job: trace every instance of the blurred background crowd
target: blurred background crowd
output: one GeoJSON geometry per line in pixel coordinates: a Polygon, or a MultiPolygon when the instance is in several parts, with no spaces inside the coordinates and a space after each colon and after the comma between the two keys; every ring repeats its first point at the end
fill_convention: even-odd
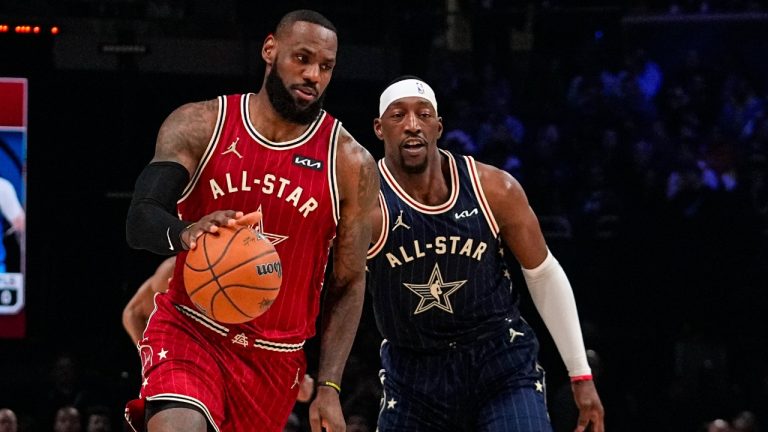
{"type": "MultiPolygon", "coordinates": [[[[316,9],[334,21],[340,32],[339,65],[325,105],[378,158],[383,152],[371,129],[380,90],[393,78],[402,74],[420,75],[435,87],[445,127],[441,145],[509,171],[523,184],[547,238],[573,283],[589,355],[606,411],[609,431],[752,432],[768,429],[768,110],[768,8],[764,2],[743,0],[553,1],[468,0],[364,2],[273,2],[178,0],[36,0],[2,2],[0,21],[36,20],[61,27],[59,35],[35,38],[0,33],[0,75],[30,78],[27,226],[27,338],[0,341],[0,408],[12,409],[20,431],[123,431],[122,405],[138,391],[140,371],[139,358],[120,325],[122,307],[162,258],[126,248],[122,229],[134,179],[153,153],[154,134],[167,114],[181,103],[258,89],[262,66],[257,52],[264,37],[282,13],[301,6],[316,9]],[[120,53],[103,49],[105,45],[123,47],[120,53]]],[[[380,396],[378,347],[380,340],[368,305],[345,374],[342,396],[351,432],[374,431],[380,396]]],[[[522,308],[542,340],[541,362],[546,369],[550,412],[556,431],[573,430],[575,412],[565,371],[549,337],[524,293],[522,308]]],[[[298,404],[286,430],[307,430],[307,405],[298,404]]],[[[4,429],[10,411],[0,411],[0,432],[4,429]]],[[[521,275],[516,275],[516,287],[525,291],[521,275]]],[[[311,341],[307,354],[312,359],[317,349],[311,341]]]]}

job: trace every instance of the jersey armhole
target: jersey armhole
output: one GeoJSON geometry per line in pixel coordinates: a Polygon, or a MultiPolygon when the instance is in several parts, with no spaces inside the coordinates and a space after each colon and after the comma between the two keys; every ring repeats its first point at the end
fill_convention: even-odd
{"type": "Polygon", "coordinates": [[[367,259],[372,259],[381,251],[388,238],[389,224],[389,212],[382,192],[380,190],[379,195],[379,206],[382,214],[381,229],[378,239],[374,242],[368,250],[367,259]]]}
{"type": "Polygon", "coordinates": [[[331,135],[329,140],[328,155],[329,166],[328,171],[328,180],[332,209],[333,221],[337,227],[340,219],[340,202],[337,177],[337,156],[339,132],[341,128],[341,122],[335,119],[331,135]]]}
{"type": "Polygon", "coordinates": [[[464,156],[470,175],[473,190],[483,212],[485,219],[494,235],[498,237],[500,230],[491,210],[480,181],[476,163],[473,157],[469,156],[464,156]]]}
{"type": "Polygon", "coordinates": [[[181,196],[177,202],[178,205],[185,200],[195,187],[200,178],[202,172],[214,153],[215,148],[217,148],[226,117],[227,101],[226,96],[218,96],[218,109],[217,120],[213,132],[206,149],[186,188],[183,191],[181,196]]]}

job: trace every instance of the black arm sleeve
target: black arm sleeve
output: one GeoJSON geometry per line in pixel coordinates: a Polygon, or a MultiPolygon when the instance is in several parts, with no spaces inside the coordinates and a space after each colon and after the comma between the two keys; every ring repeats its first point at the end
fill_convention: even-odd
{"type": "Polygon", "coordinates": [[[190,224],[181,220],[176,216],[176,204],[189,180],[188,171],[179,163],[168,161],[150,163],[138,177],[126,220],[126,239],[130,247],[137,249],[145,249],[161,255],[172,255],[186,249],[180,238],[180,234],[190,224]]]}

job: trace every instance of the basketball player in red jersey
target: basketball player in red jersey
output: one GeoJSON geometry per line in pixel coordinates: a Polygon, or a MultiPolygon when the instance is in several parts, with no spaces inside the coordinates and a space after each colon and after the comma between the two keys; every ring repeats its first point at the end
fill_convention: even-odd
{"type": "Polygon", "coordinates": [[[309,409],[312,432],[346,430],[339,400],[340,380],[357,328],[363,301],[366,251],[372,232],[367,215],[375,208],[379,181],[373,158],[321,106],[336,61],[337,37],[333,24],[316,12],[303,10],[288,13],[264,42],[261,54],[266,63],[266,73],[260,93],[222,96],[215,100],[184,105],[173,112],[160,127],[154,159],[139,176],[125,227],[130,246],[168,255],[177,253],[176,267],[167,293],[156,296],[156,309],[139,344],[144,376],[139,399],[129,403],[125,415],[136,430],[145,425],[150,432],[185,431],[280,431],[289,415],[307,367],[302,347],[306,339],[313,336],[329,249],[333,245],[333,274],[324,290],[317,394],[309,409]],[[245,212],[262,212],[257,228],[274,243],[282,261],[284,275],[280,294],[265,314],[243,325],[222,325],[200,313],[185,292],[182,273],[187,249],[196,247],[196,240],[202,233],[243,222],[245,212]]]}
{"type": "MultiPolygon", "coordinates": [[[[154,309],[154,294],[166,292],[174,270],[175,256],[162,261],[153,274],[143,282],[123,309],[123,326],[133,343],[140,343],[148,319],[154,309]]],[[[305,402],[309,401],[314,392],[314,378],[307,373],[302,380],[296,400],[300,402],[305,402]]]]}

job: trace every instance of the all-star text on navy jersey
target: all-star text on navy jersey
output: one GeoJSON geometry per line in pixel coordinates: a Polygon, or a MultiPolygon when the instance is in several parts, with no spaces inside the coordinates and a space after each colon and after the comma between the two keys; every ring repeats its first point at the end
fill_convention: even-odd
{"type": "Polygon", "coordinates": [[[503,328],[519,317],[518,296],[513,290],[497,226],[480,185],[474,160],[467,156],[457,156],[441,150],[450,167],[450,197],[443,205],[433,206],[421,204],[406,194],[395,181],[382,159],[378,162],[382,179],[380,199],[383,216],[382,234],[369,251],[367,284],[374,301],[377,324],[384,338],[396,346],[418,350],[431,350],[468,342],[503,328]],[[374,277],[385,273],[387,278],[374,277]]]}

